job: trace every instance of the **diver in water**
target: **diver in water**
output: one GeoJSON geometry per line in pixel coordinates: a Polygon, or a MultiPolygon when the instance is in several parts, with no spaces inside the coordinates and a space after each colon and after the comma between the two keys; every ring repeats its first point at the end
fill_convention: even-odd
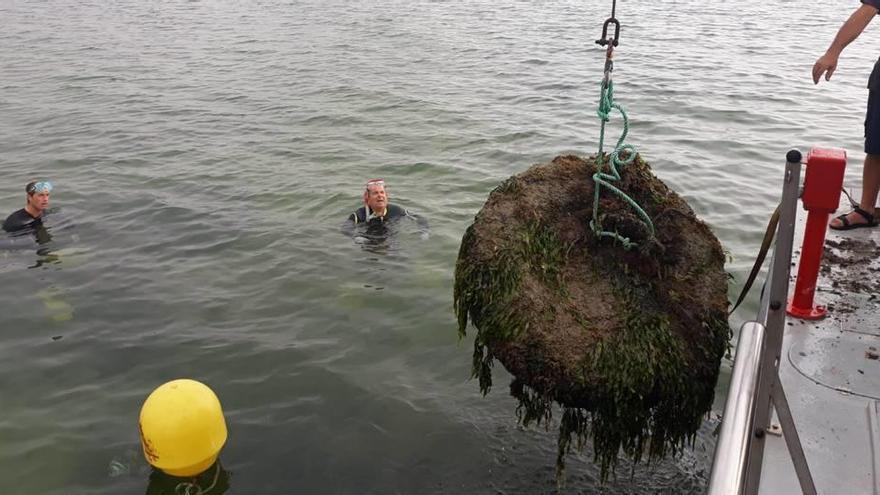
{"type": "Polygon", "coordinates": [[[347,234],[356,238],[355,233],[359,226],[365,226],[367,236],[385,236],[388,232],[386,227],[398,219],[409,218],[417,223],[423,238],[427,238],[429,229],[427,220],[417,215],[411,213],[403,207],[389,203],[384,180],[380,179],[372,179],[367,181],[363,197],[364,205],[350,215],[343,226],[343,231],[347,234]]]}
{"type": "Polygon", "coordinates": [[[47,181],[32,181],[27,184],[25,188],[27,194],[25,207],[10,214],[3,223],[2,227],[4,231],[14,235],[1,247],[13,247],[19,243],[14,239],[31,233],[38,244],[46,244],[53,239],[44,225],[43,220],[48,213],[50,194],[53,188],[51,183],[47,181]]]}
{"type": "Polygon", "coordinates": [[[12,213],[7,217],[2,226],[3,230],[10,233],[30,229],[36,229],[41,226],[45,211],[48,210],[50,194],[52,187],[51,183],[46,181],[40,182],[33,181],[28,183],[25,188],[27,194],[25,207],[12,213]]]}

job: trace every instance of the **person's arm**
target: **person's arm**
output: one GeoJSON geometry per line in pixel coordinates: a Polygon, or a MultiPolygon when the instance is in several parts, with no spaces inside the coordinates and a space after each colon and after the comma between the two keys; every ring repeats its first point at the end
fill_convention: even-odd
{"type": "Polygon", "coordinates": [[[16,219],[16,212],[8,216],[4,221],[2,225],[2,230],[9,233],[14,232],[18,227],[14,224],[18,223],[16,219]]]}
{"type": "Polygon", "coordinates": [[[429,225],[427,219],[419,215],[414,214],[408,210],[404,210],[406,216],[410,218],[416,222],[419,228],[418,229],[423,239],[427,239],[430,234],[430,230],[429,225]]]}
{"type": "Polygon", "coordinates": [[[355,227],[357,222],[357,218],[356,213],[352,213],[344,222],[341,227],[341,231],[346,235],[350,237],[354,237],[355,231],[355,227]]]}
{"type": "Polygon", "coordinates": [[[857,38],[878,12],[878,2],[874,0],[868,0],[859,7],[841,27],[825,54],[820,57],[814,64],[812,72],[814,84],[818,84],[821,77],[825,73],[825,80],[829,81],[837,66],[838,59],[844,48],[857,38]]]}

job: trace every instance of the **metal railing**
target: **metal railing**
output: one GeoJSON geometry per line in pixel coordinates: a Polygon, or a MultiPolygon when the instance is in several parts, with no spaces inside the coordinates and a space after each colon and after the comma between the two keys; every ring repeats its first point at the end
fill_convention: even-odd
{"type": "Polygon", "coordinates": [[[764,347],[765,326],[756,322],[747,322],[742,326],[736,352],[736,361],[734,366],[720,431],[708,493],[713,495],[742,493],[745,480],[746,459],[750,440],[752,436],[760,363],[764,347]]]}
{"type": "Polygon", "coordinates": [[[793,149],[787,155],[779,222],[773,259],[762,297],[758,320],[745,323],[742,329],[733,368],[732,378],[714,459],[708,494],[713,495],[758,494],[766,435],[770,422],[772,407],[775,407],[803,494],[815,494],[816,491],[778,373],[783,340],[792,251],[798,199],[802,155],[793,149]]]}

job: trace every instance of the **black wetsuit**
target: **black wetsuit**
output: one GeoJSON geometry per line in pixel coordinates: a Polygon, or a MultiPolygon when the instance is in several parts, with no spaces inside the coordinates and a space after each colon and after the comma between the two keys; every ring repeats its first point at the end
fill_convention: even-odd
{"type": "Polygon", "coordinates": [[[408,216],[412,216],[406,209],[393,204],[388,204],[386,207],[386,211],[384,216],[378,216],[366,206],[363,206],[350,215],[348,219],[356,225],[358,224],[378,222],[384,222],[408,216]]]}
{"type": "Polygon", "coordinates": [[[426,237],[429,229],[427,220],[410,212],[405,208],[389,203],[386,207],[386,211],[384,216],[379,216],[366,206],[362,206],[350,215],[343,226],[343,231],[350,235],[354,235],[356,227],[367,226],[366,234],[376,236],[385,236],[387,233],[384,227],[401,218],[409,218],[417,222],[422,233],[426,237]]]}
{"type": "Polygon", "coordinates": [[[42,219],[33,217],[23,208],[9,215],[4,222],[2,226],[3,230],[10,233],[28,229],[35,229],[42,225],[42,219]]]}

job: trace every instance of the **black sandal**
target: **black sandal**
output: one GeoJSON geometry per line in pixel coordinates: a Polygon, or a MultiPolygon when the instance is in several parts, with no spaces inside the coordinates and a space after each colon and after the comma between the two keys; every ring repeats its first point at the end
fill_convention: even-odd
{"type": "Polygon", "coordinates": [[[851,213],[854,212],[863,217],[867,221],[864,223],[850,223],[847,217],[849,213],[841,215],[835,218],[841,221],[842,225],[838,227],[829,224],[829,227],[834,230],[838,230],[842,231],[846,230],[850,230],[858,228],[866,228],[878,226],[878,221],[873,215],[862,209],[856,206],[851,213]]]}

